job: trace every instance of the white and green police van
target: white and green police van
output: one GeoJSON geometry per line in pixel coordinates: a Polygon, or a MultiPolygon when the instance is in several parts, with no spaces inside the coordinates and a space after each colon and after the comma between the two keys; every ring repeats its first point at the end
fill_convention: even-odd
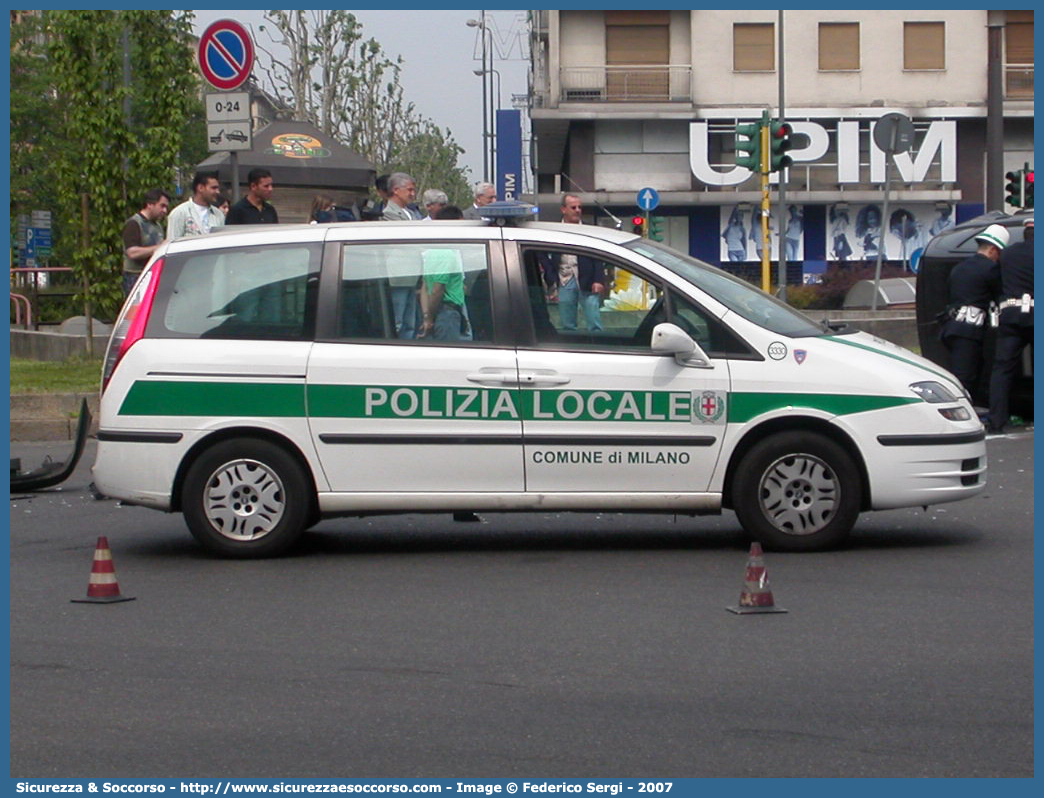
{"type": "Polygon", "coordinates": [[[748,535],[777,550],[819,550],[845,539],[861,511],[928,505],[972,497],[986,486],[985,432],[953,375],[919,356],[868,334],[819,324],[732,275],[633,234],[592,226],[529,222],[449,221],[250,227],[164,243],[147,267],[121,313],[106,354],[94,480],[100,492],[129,504],[181,512],[201,545],[224,556],[255,557],[281,553],[322,517],[411,512],[603,511],[713,514],[730,507],[748,535]],[[572,271],[601,294],[549,289],[555,274],[572,271]]]}

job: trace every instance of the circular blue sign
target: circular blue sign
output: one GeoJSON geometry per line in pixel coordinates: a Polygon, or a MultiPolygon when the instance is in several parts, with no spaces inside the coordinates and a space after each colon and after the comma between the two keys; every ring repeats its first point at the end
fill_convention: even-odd
{"type": "Polygon", "coordinates": [[[229,90],[239,87],[250,75],[254,59],[254,50],[252,40],[247,29],[235,20],[218,20],[209,26],[200,39],[198,51],[198,59],[202,74],[209,83],[218,89],[229,90]]]}
{"type": "Polygon", "coordinates": [[[660,197],[657,191],[650,187],[646,187],[639,190],[637,194],[637,203],[638,207],[645,211],[649,211],[653,210],[659,205],[660,197]]]}
{"type": "Polygon", "coordinates": [[[915,274],[917,274],[919,269],[919,262],[925,249],[920,247],[915,249],[910,258],[910,270],[915,274]]]}

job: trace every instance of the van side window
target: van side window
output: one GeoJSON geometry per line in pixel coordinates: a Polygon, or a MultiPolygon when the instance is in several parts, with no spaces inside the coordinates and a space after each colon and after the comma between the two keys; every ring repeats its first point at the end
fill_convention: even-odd
{"type": "Polygon", "coordinates": [[[523,252],[529,303],[533,317],[535,337],[538,345],[566,349],[649,349],[653,326],[666,319],[662,288],[622,266],[582,252],[527,247],[523,252]]]}
{"type": "Polygon", "coordinates": [[[346,245],[343,252],[339,302],[339,336],[354,339],[410,341],[423,345],[493,341],[487,250],[485,243],[440,242],[436,243],[394,243],[346,245]]]}
{"type": "Polygon", "coordinates": [[[741,357],[754,355],[751,349],[722,323],[693,302],[675,291],[670,289],[669,296],[671,308],[670,321],[683,329],[711,357],[741,357]]]}
{"type": "Polygon", "coordinates": [[[168,257],[164,264],[164,295],[157,297],[163,311],[150,322],[150,334],[197,338],[281,340],[307,340],[313,338],[316,297],[322,250],[320,244],[295,244],[282,246],[269,245],[239,248],[213,249],[168,257]],[[165,329],[155,329],[157,317],[165,329]]]}

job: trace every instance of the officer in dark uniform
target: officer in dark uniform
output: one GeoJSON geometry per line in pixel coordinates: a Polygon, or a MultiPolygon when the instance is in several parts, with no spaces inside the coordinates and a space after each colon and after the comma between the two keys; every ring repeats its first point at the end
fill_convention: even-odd
{"type": "Polygon", "coordinates": [[[982,352],[989,306],[995,295],[999,281],[998,264],[1002,250],[1007,246],[1009,235],[1004,227],[992,223],[974,238],[979,247],[976,253],[953,268],[949,277],[949,303],[947,307],[947,318],[940,332],[942,340],[949,351],[951,371],[957,376],[968,395],[974,397],[982,362],[982,352]]]}
{"type": "Polygon", "coordinates": [[[990,380],[988,428],[990,432],[1000,433],[1009,420],[1009,395],[1023,349],[1033,341],[1033,268],[1034,264],[1033,247],[1033,217],[1024,221],[1024,240],[1004,250],[1000,260],[1000,289],[995,298],[1000,309],[993,366],[990,380]]]}

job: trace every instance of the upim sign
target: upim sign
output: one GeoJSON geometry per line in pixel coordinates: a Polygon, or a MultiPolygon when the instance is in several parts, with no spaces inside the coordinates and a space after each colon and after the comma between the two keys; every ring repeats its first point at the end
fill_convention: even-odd
{"type": "MultiPolygon", "coordinates": [[[[897,153],[894,158],[900,182],[917,183],[924,181],[937,154],[943,182],[956,182],[956,160],[957,128],[955,120],[934,120],[920,138],[916,152],[897,153]]],[[[731,186],[743,183],[752,176],[752,171],[736,165],[724,173],[712,167],[709,158],[709,122],[701,121],[690,123],[690,166],[695,177],[707,185],[718,186],[731,186]]],[[[836,124],[837,183],[860,183],[860,120],[838,120],[836,124]]],[[[816,121],[788,121],[794,132],[792,139],[798,145],[805,139],[805,146],[795,146],[789,153],[795,164],[816,162],[827,154],[830,146],[830,136],[827,128],[816,121]]],[[[885,183],[885,154],[873,141],[874,120],[866,127],[867,146],[870,156],[870,182],[885,183]]]]}
{"type": "Polygon", "coordinates": [[[516,200],[518,198],[517,193],[517,174],[511,172],[503,173],[503,186],[502,199],[506,201],[516,200]]]}
{"type": "Polygon", "coordinates": [[[516,109],[496,111],[496,128],[497,146],[496,163],[497,167],[495,180],[498,198],[507,201],[518,199],[521,189],[519,179],[522,172],[522,147],[520,111],[516,109]]]}

